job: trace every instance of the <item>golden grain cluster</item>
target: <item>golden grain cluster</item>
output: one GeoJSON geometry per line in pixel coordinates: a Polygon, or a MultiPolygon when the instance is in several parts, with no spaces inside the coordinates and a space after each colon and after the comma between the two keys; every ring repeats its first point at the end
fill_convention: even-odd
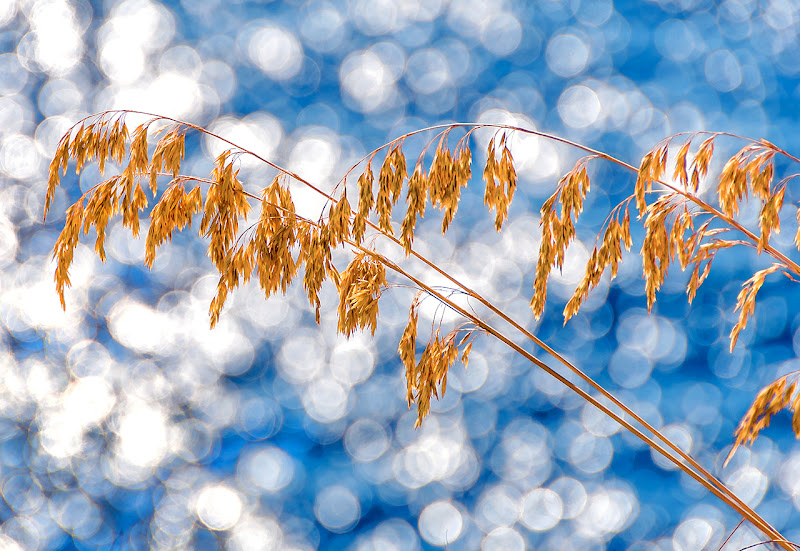
{"type": "Polygon", "coordinates": [[[725,466],[731,459],[740,445],[752,443],[757,437],[760,431],[768,426],[773,415],[789,406],[793,412],[792,427],[795,434],[800,434],[800,394],[796,392],[797,388],[797,374],[793,373],[780,378],[762,389],[741,421],[735,433],[736,440],[724,463],[725,466]],[[789,379],[795,379],[790,384],[789,379]]]}
{"type": "MultiPolygon", "coordinates": [[[[152,267],[160,245],[191,224],[195,215],[200,215],[199,234],[209,241],[208,256],[220,275],[209,310],[212,327],[217,323],[231,290],[255,277],[267,297],[278,291],[284,292],[303,268],[302,283],[319,323],[321,303],[319,295],[325,281],[331,281],[339,290],[338,331],[347,336],[362,329],[376,330],[379,312],[378,303],[386,283],[386,268],[398,268],[377,252],[361,246],[367,227],[392,239],[410,255],[417,218],[424,216],[427,200],[444,212],[442,230],[446,231],[457,209],[461,190],[470,179],[471,151],[461,143],[454,159],[443,144],[449,130],[443,132],[428,175],[421,158],[409,180],[401,141],[391,144],[378,173],[377,191],[373,189],[372,154],[358,180],[358,208],[353,211],[345,193],[338,197],[330,196],[327,216],[313,222],[297,215],[286,180],[294,175],[284,170],[257,196],[247,193],[239,177],[237,159],[248,151],[234,148],[217,155],[210,177],[181,174],[187,131],[207,131],[193,125],[155,116],[129,133],[123,113],[106,113],[87,119],[61,139],[50,167],[45,214],[70,160],[74,160],[78,173],[89,162],[97,162],[102,171],[109,159],[120,165],[121,172],[94,186],[68,208],[65,224],[53,250],[57,263],[55,282],[63,306],[69,271],[80,233],[96,230],[96,253],[104,260],[103,240],[110,217],[122,212],[124,226],[138,236],[140,214],[149,204],[141,185],[148,186],[154,202],[145,243],[145,266],[152,267]],[[399,240],[393,237],[392,212],[407,184],[407,206],[399,240]],[[332,261],[332,250],[343,244],[354,249],[353,259],[341,274],[332,261]],[[260,207],[259,219],[240,232],[240,223],[246,222],[253,205],[260,207]],[[149,127],[165,120],[168,124],[152,134],[149,127]],[[159,179],[168,179],[167,187],[159,191],[159,179]],[[160,135],[153,147],[147,139],[160,135]],[[208,185],[204,198],[200,184],[208,185]]],[[[446,386],[446,374],[458,350],[451,337],[433,339],[417,363],[414,337],[403,358],[417,366],[409,372],[409,391],[419,407],[419,422],[428,413],[431,394],[439,396],[436,386],[446,386]]],[[[487,192],[487,204],[498,209],[498,221],[504,218],[516,182],[509,150],[504,147],[500,161],[491,161],[500,182],[500,191],[492,178],[492,193],[487,192]]]]}
{"type": "MultiPolygon", "coordinates": [[[[328,209],[317,221],[297,215],[288,184],[290,178],[321,192],[303,179],[265,160],[280,173],[258,196],[246,192],[237,168],[239,156],[253,153],[234,147],[216,157],[212,173],[206,178],[181,173],[187,131],[212,133],[191,124],[155,116],[129,133],[123,113],[112,112],[87,118],[62,138],[50,166],[45,215],[71,159],[79,172],[87,163],[96,162],[102,172],[111,160],[121,171],[93,187],[68,208],[63,229],[53,249],[57,264],[54,281],[63,307],[71,262],[81,232],[96,231],[95,252],[104,260],[104,236],[110,217],[121,213],[123,225],[138,235],[140,214],[149,206],[143,186],[148,187],[153,201],[145,246],[145,265],[152,267],[159,246],[200,216],[199,233],[209,241],[208,256],[221,276],[209,309],[212,327],[217,322],[230,292],[255,276],[266,297],[286,290],[302,271],[302,284],[319,323],[322,287],[327,280],[338,288],[338,331],[348,337],[357,330],[376,331],[379,315],[379,301],[387,286],[387,269],[410,280],[420,291],[410,307],[409,319],[397,349],[406,369],[408,402],[418,407],[418,425],[430,410],[430,399],[445,392],[449,368],[459,359],[466,364],[475,332],[499,333],[473,313],[459,308],[450,300],[364,243],[367,230],[390,241],[451,280],[461,291],[487,305],[492,303],[455,280],[413,249],[415,229],[428,204],[442,211],[441,231],[446,233],[457,211],[463,189],[472,177],[469,138],[472,131],[488,125],[447,125],[421,152],[409,177],[403,144],[409,133],[366,156],[357,182],[358,204],[352,208],[343,185],[341,194],[327,195],[328,209]],[[464,315],[472,327],[458,343],[459,329],[447,333],[436,323],[421,353],[417,353],[418,308],[423,297],[430,297],[464,315]],[[343,272],[336,268],[331,251],[342,245],[352,250],[352,258],[343,272]],[[397,238],[392,219],[404,186],[406,202],[397,238]],[[453,128],[470,128],[451,152],[446,140],[453,128]],[[425,151],[439,138],[431,164],[425,164],[425,151]],[[257,220],[240,230],[253,207],[259,209],[257,220]],[[386,153],[375,178],[372,166],[379,151],[386,153]],[[159,179],[170,182],[159,191],[159,179]]],[[[548,278],[553,268],[562,269],[590,188],[589,161],[603,158],[638,171],[633,193],[613,209],[601,229],[582,278],[563,311],[565,322],[579,312],[581,305],[609,267],[612,280],[616,275],[624,252],[633,246],[630,206],[634,202],[642,224],[641,254],[648,309],[652,306],[670,268],[676,259],[682,269],[693,268],[686,291],[690,302],[707,276],[717,252],[743,244],[772,257],[774,263],[745,282],[735,307],[740,318],[731,331],[731,348],[753,313],[756,296],[768,275],[777,272],[800,277],[800,267],[770,244],[770,236],[780,230],[778,215],[784,201],[785,181],[773,186],[775,154],[789,155],[767,141],[751,141],[727,161],[720,174],[716,192],[717,207],[703,199],[698,190],[708,174],[718,134],[707,134],[690,158],[693,141],[702,134],[684,136],[672,160],[672,181],[666,181],[672,148],[679,135],[663,141],[644,156],[638,170],[592,149],[566,174],[541,208],[541,242],[530,307],[537,318],[545,311],[548,278]],[[741,202],[749,196],[761,202],[758,230],[746,228],[736,220],[741,202]]],[[[496,231],[502,230],[518,183],[508,138],[511,132],[541,133],[496,125],[497,134],[489,142],[484,169],[484,203],[493,214],[496,231]]],[[[754,438],[776,411],[788,405],[795,385],[764,388],[737,432],[737,446],[754,438]]],[[[794,430],[800,435],[796,398],[794,430]]],[[[795,242],[800,247],[800,230],[795,242]]]]}

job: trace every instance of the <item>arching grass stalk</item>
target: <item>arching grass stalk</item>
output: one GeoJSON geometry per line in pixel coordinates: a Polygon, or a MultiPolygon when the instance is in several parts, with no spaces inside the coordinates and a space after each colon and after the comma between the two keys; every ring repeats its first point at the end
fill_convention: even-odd
{"type": "MultiPolygon", "coordinates": [[[[555,192],[542,206],[542,236],[531,307],[537,317],[543,312],[550,269],[561,267],[590,187],[586,166],[593,159],[604,159],[638,173],[634,193],[614,208],[604,224],[584,276],[564,312],[566,324],[609,266],[614,278],[624,248],[632,246],[630,204],[635,203],[646,232],[642,252],[649,308],[676,256],[683,267],[695,267],[687,289],[690,302],[705,279],[717,251],[746,243],[776,260],[745,283],[736,308],[742,313],[731,333],[732,347],[752,312],[755,297],[766,276],[777,271],[800,277],[800,267],[769,243],[769,236],[780,228],[777,218],[788,178],[772,186],[774,154],[795,158],[766,141],[751,141],[725,165],[718,189],[719,209],[697,195],[699,182],[706,177],[715,139],[728,133],[679,134],[659,143],[644,158],[639,169],[606,154],[553,135],[505,125],[457,123],[410,132],[373,151],[349,170],[331,195],[292,172],[201,127],[166,117],[133,111],[111,111],[88,117],[74,126],[60,141],[50,169],[45,216],[63,171],[73,159],[79,172],[87,162],[97,162],[101,171],[108,159],[124,167],[122,172],[93,187],[68,209],[64,228],[55,245],[56,286],[63,305],[70,263],[81,231],[96,230],[95,251],[103,259],[105,229],[111,216],[121,213],[124,226],[139,235],[139,214],[148,204],[141,186],[146,181],[157,201],[150,214],[145,261],[151,267],[158,247],[201,213],[200,234],[210,240],[208,254],[221,276],[210,309],[212,327],[217,322],[229,292],[255,276],[266,296],[285,291],[303,266],[303,285],[319,322],[321,285],[328,279],[339,288],[338,331],[349,337],[353,331],[376,328],[387,269],[413,283],[416,288],[462,316],[470,324],[440,336],[441,321],[435,322],[435,332],[417,361],[418,300],[413,300],[398,351],[406,368],[408,403],[417,405],[419,425],[430,410],[430,398],[445,392],[448,369],[459,357],[466,364],[476,334],[490,334],[604,412],[723,501],[785,550],[795,547],[700,464],[586,374],[476,291],[463,284],[413,248],[415,225],[429,204],[443,211],[442,233],[446,232],[458,208],[461,190],[471,179],[470,134],[481,127],[496,130],[487,150],[484,203],[495,212],[495,228],[501,232],[518,182],[507,137],[511,132],[526,133],[559,142],[587,153],[560,181],[555,192]],[[553,357],[620,410],[619,414],[516,343],[513,339],[365,243],[366,230],[389,241],[430,268],[553,357]],[[185,134],[190,129],[220,140],[232,147],[218,156],[210,179],[181,174],[185,134]],[[279,172],[259,196],[246,192],[238,177],[237,158],[248,154],[279,172]],[[326,198],[326,215],[314,221],[297,214],[286,179],[296,180],[326,198]],[[738,204],[749,190],[763,202],[758,234],[737,222],[738,204]],[[423,149],[409,176],[402,147],[408,137],[431,130],[438,133],[423,149]],[[343,273],[333,264],[331,252],[342,244],[351,248],[354,257],[343,273]],[[367,165],[358,179],[358,204],[351,207],[345,185],[347,177],[363,164],[367,165]],[[391,216],[405,186],[407,209],[397,238],[391,216]],[[674,184],[663,181],[671,143],[685,140],[674,160],[674,184]],[[130,134],[124,118],[128,112],[151,117],[130,134]],[[239,224],[253,210],[250,200],[260,205],[259,220],[240,233],[239,224]],[[168,123],[153,134],[161,136],[150,154],[148,131],[158,121],[168,123]],[[451,153],[446,140],[455,128],[467,129],[451,153]],[[693,140],[706,135],[690,164],[686,160],[693,140]],[[387,151],[376,180],[371,164],[382,150],[387,151]],[[435,140],[439,140],[428,171],[423,158],[435,140]],[[726,231],[738,231],[745,240],[720,239],[726,231]],[[168,187],[158,196],[159,178],[171,177],[168,187]],[[199,183],[208,185],[204,202],[199,183]],[[647,203],[648,193],[658,199],[647,203]]],[[[776,411],[790,405],[798,418],[799,405],[794,386],[783,381],[763,390],[738,430],[736,446],[755,437],[776,411]]]]}

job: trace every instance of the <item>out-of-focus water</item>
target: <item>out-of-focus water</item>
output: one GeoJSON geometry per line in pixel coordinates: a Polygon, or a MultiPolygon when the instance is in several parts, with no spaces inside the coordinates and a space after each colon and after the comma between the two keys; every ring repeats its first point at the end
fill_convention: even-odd
{"type": "MultiPolygon", "coordinates": [[[[157,112],[204,126],[302,175],[326,191],[366,153],[407,131],[452,121],[498,122],[550,132],[618,156],[635,165],[649,148],[672,133],[718,129],[769,141],[797,153],[800,4],[786,0],[539,1],[461,0],[372,0],[289,2],[106,0],[0,0],[0,551],[185,549],[245,551],[336,549],[358,550],[717,549],[740,520],[726,506],[554,379],[487,337],[477,339],[468,368],[453,367],[446,394],[419,430],[406,406],[404,374],[396,349],[414,292],[398,277],[381,298],[381,321],[374,337],[358,334],[348,341],[336,335],[335,291],[324,288],[321,326],[315,325],[301,286],[265,301],[257,286],[237,290],[215,331],[208,330],[207,310],[217,282],[203,243],[190,232],[163,246],[151,273],[143,269],[144,247],[114,220],[109,227],[106,264],[99,263],[88,240],[77,249],[64,313],[54,292],[52,250],[67,206],[101,178],[95,167],[65,178],[46,225],[41,224],[47,167],[60,135],[89,113],[120,108],[157,112]]],[[[787,413],[722,470],[736,424],[761,386],[797,368],[798,286],[774,275],[761,290],[756,312],[733,354],[726,351],[740,283],[768,262],[743,249],[721,255],[691,308],[685,303],[686,276],[675,266],[652,314],[646,312],[640,260],[632,253],[611,286],[605,279],[575,319],[562,328],[560,311],[580,278],[597,230],[612,207],[632,191],[632,176],[594,160],[590,167],[593,184],[583,224],[562,272],[552,275],[547,315],[535,323],[528,307],[538,248],[538,208],[579,153],[543,139],[515,135],[511,143],[521,183],[503,233],[495,233],[478,176],[472,180],[448,236],[438,236],[438,217],[419,227],[414,245],[559,350],[713,471],[788,538],[800,543],[800,462],[787,413]]],[[[213,168],[210,158],[227,147],[214,139],[191,137],[184,168],[203,177],[213,168]]],[[[256,161],[242,156],[239,174],[254,193],[268,183],[272,174],[256,161]]],[[[448,331],[460,320],[427,303],[421,310],[420,335],[436,320],[448,331]]],[[[795,191],[787,192],[785,230],[773,242],[791,253],[795,191]]],[[[473,173],[480,175],[490,132],[473,134],[473,173]]],[[[302,212],[319,213],[323,203],[298,185],[294,197],[302,212]]],[[[734,550],[759,541],[751,527],[742,526],[724,549],[734,550]]],[[[742,144],[721,141],[710,173],[719,174],[725,150],[742,144]]],[[[757,224],[758,210],[745,206],[743,220],[757,224]]],[[[446,283],[412,264],[433,285],[446,283]]],[[[424,139],[406,143],[412,157],[424,139]]],[[[779,176],[793,167],[778,163],[779,176]]]]}

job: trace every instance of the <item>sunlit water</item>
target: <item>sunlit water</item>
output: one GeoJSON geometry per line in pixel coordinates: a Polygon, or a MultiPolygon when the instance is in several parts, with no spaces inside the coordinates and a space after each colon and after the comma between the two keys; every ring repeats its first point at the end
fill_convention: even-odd
{"type": "MultiPolygon", "coordinates": [[[[709,128],[765,138],[791,151],[797,150],[798,5],[785,1],[535,2],[427,1],[252,3],[211,0],[154,1],[0,0],[0,504],[0,551],[109,549],[310,550],[717,549],[740,520],[724,504],[558,382],[487,337],[478,338],[467,370],[454,366],[445,395],[419,430],[405,403],[405,381],[396,348],[413,294],[400,279],[381,299],[381,324],[375,336],[357,334],[347,342],[335,332],[335,291],[324,288],[322,324],[317,327],[300,286],[267,301],[253,284],[237,290],[215,330],[208,330],[207,310],[217,282],[201,241],[181,236],[163,246],[151,272],[142,268],[144,245],[114,220],[109,227],[106,264],[99,263],[88,241],[76,250],[66,311],[61,311],[53,286],[51,253],[66,206],[103,177],[92,167],[57,191],[49,223],[41,225],[47,165],[61,135],[88,113],[121,107],[187,119],[296,172],[327,192],[367,152],[405,131],[456,120],[501,123],[550,132],[611,152],[634,164],[649,147],[671,133],[709,128]]],[[[519,133],[509,139],[521,181],[509,221],[499,236],[484,209],[479,179],[474,178],[447,239],[437,235],[438,219],[419,227],[414,245],[466,284],[484,293],[600,382],[715,473],[788,538],[800,541],[800,458],[785,414],[749,449],[741,449],[726,470],[721,468],[737,421],[761,386],[799,366],[795,283],[769,281],[734,354],[726,352],[739,284],[766,261],[748,253],[719,256],[712,275],[690,308],[685,305],[685,277],[675,267],[652,314],[647,315],[639,260],[631,254],[615,282],[602,281],[577,317],[562,329],[559,311],[580,279],[597,230],[610,208],[631,191],[631,176],[597,163],[584,229],[550,284],[550,306],[541,324],[533,321],[528,306],[539,241],[538,206],[577,157],[575,150],[519,133]]],[[[227,144],[208,136],[191,142],[184,168],[204,177],[227,144]]],[[[259,161],[244,155],[238,165],[248,190],[257,193],[275,174],[259,161]]],[[[435,321],[451,328],[459,319],[429,301],[421,307],[420,335],[435,321]]],[[[300,213],[318,217],[325,203],[300,185],[292,187],[300,213]]],[[[492,132],[483,129],[472,135],[476,177],[492,132]]],[[[743,525],[725,547],[734,550],[756,542],[755,532],[743,525]]],[[[433,285],[447,285],[439,275],[420,271],[433,285]]],[[[792,231],[775,239],[790,250],[792,231]]],[[[424,144],[410,140],[409,155],[424,144]]]]}

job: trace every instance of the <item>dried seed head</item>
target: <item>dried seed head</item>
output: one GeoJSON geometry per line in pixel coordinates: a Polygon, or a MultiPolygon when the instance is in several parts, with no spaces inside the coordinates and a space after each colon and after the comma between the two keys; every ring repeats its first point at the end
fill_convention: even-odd
{"type": "Polygon", "coordinates": [[[388,234],[393,235],[391,224],[391,215],[393,206],[399,198],[403,182],[407,177],[405,157],[399,144],[388,152],[379,174],[379,189],[376,206],[379,217],[379,228],[388,234]]]}
{"type": "MultiPolygon", "coordinates": [[[[145,264],[148,268],[152,268],[157,248],[167,240],[172,240],[173,235],[176,230],[180,231],[187,226],[191,227],[192,217],[201,211],[203,206],[200,188],[196,187],[187,195],[182,182],[175,182],[162,195],[160,199],[151,212],[151,221],[145,245],[145,264]]],[[[138,191],[143,195],[141,188],[137,185],[138,191]]]]}
{"type": "Polygon", "coordinates": [[[413,234],[416,223],[418,217],[424,217],[426,199],[429,179],[426,176],[421,166],[418,165],[409,181],[406,198],[408,205],[407,211],[401,226],[401,241],[407,256],[410,254],[413,240],[413,234]]]}
{"type": "MultiPolygon", "coordinates": [[[[547,280],[553,267],[562,268],[567,248],[575,236],[575,223],[583,208],[583,202],[591,186],[585,165],[594,157],[585,157],[578,160],[571,170],[561,178],[554,193],[546,200],[541,209],[542,219],[540,224],[542,228],[542,236],[534,284],[534,292],[531,302],[531,307],[537,319],[543,312],[546,300],[547,280]]],[[[588,294],[588,285],[584,291],[588,294]]],[[[577,306],[573,302],[573,308],[577,306]]]]}
{"type": "Polygon", "coordinates": [[[451,191],[452,186],[454,182],[454,163],[449,149],[443,148],[443,137],[438,146],[430,169],[429,188],[428,190],[432,204],[435,206],[443,206],[444,199],[451,191]]]}
{"type": "Polygon", "coordinates": [[[75,249],[78,243],[80,231],[83,223],[84,211],[84,198],[82,197],[75,203],[68,208],[64,226],[54,246],[54,257],[57,262],[54,278],[56,283],[56,289],[63,309],[66,309],[64,293],[64,288],[71,285],[69,277],[69,268],[72,262],[75,249]]]}
{"type": "Polygon", "coordinates": [[[329,212],[329,222],[331,234],[331,246],[335,248],[339,243],[349,239],[351,234],[350,222],[351,210],[350,205],[345,194],[335,204],[331,205],[329,212]]]}
{"type": "Polygon", "coordinates": [[[713,135],[699,145],[698,151],[693,160],[692,165],[692,174],[691,178],[693,191],[697,191],[699,187],[699,183],[707,174],[710,161],[713,155],[714,147],[714,139],[717,136],[713,135]]]}
{"type": "Polygon", "coordinates": [[[461,188],[467,185],[471,176],[471,150],[467,147],[463,147],[457,154],[453,166],[452,174],[453,178],[444,193],[440,201],[441,206],[444,210],[444,214],[442,224],[442,233],[446,232],[457,210],[460,199],[461,188]]]}
{"type": "Polygon", "coordinates": [[[764,283],[766,276],[786,266],[776,263],[768,268],[758,271],[749,279],[744,283],[740,292],[737,298],[737,304],[734,311],[739,311],[740,313],[738,321],[731,331],[730,336],[730,351],[732,352],[736,344],[740,332],[746,327],[748,319],[754,312],[756,295],[764,283]]]}
{"type": "Polygon", "coordinates": [[[358,179],[359,195],[359,199],[358,210],[354,218],[353,225],[353,239],[359,244],[362,242],[366,226],[366,221],[374,205],[374,201],[372,189],[374,180],[370,162],[368,162],[364,172],[358,179]]]}
{"type": "Polygon", "coordinates": [[[762,207],[759,219],[759,224],[761,232],[757,249],[758,253],[762,252],[769,242],[769,238],[771,234],[780,232],[780,221],[779,214],[783,204],[784,194],[786,188],[782,187],[779,191],[769,196],[762,207]]]}
{"type": "Polygon", "coordinates": [[[586,268],[584,276],[565,308],[563,314],[565,323],[579,311],[580,307],[590,291],[597,286],[603,273],[610,264],[611,268],[611,279],[615,278],[618,271],[618,266],[622,256],[622,244],[629,251],[632,245],[629,226],[629,212],[626,207],[622,224],[615,218],[610,221],[604,234],[600,248],[595,247],[586,268]]]}
{"type": "MultiPolygon", "coordinates": [[[[240,215],[246,218],[250,209],[242,184],[238,179],[238,170],[234,171],[230,159],[230,150],[224,152],[217,157],[211,178],[214,183],[208,190],[200,230],[201,235],[210,238],[208,253],[212,261],[220,271],[224,270],[230,247],[238,232],[239,223],[238,219],[240,215]]],[[[165,146],[163,150],[178,151],[165,146]]],[[[155,165],[157,154],[153,155],[153,165],[155,165]]],[[[173,152],[173,161],[177,156],[177,152],[173,152]]]]}
{"type": "Polygon", "coordinates": [[[678,179],[681,183],[684,189],[688,191],[689,185],[689,180],[687,172],[687,156],[691,143],[691,139],[688,139],[680,149],[675,160],[675,167],[673,175],[673,179],[678,179]]]}
{"type": "MultiPolygon", "coordinates": [[[[168,132],[159,140],[154,151],[150,167],[150,185],[152,193],[155,195],[157,191],[157,177],[160,172],[171,172],[173,177],[177,177],[180,171],[181,161],[185,155],[185,133],[178,128],[174,128],[168,132]]],[[[223,155],[227,158],[230,152],[226,150],[217,160],[218,165],[223,155]]]]}
{"type": "Polygon", "coordinates": [[[284,293],[295,276],[300,265],[300,259],[295,260],[292,251],[299,241],[310,238],[308,234],[310,225],[299,223],[289,190],[281,183],[282,177],[278,175],[264,192],[264,198],[261,203],[261,214],[249,246],[254,257],[253,261],[259,277],[259,283],[267,298],[279,289],[284,293]]]}
{"type": "Polygon", "coordinates": [[[797,249],[800,250],[800,208],[798,208],[796,212],[796,219],[798,226],[795,237],[794,242],[797,249]]]}
{"type": "Polygon", "coordinates": [[[430,411],[430,403],[431,395],[440,398],[440,394],[437,387],[441,386],[441,397],[446,392],[447,376],[449,369],[458,358],[458,351],[455,342],[455,332],[451,333],[442,339],[437,329],[433,339],[429,341],[419,361],[415,366],[410,376],[407,369],[408,394],[410,402],[417,402],[418,416],[415,427],[421,426],[423,419],[430,411]]]}
{"type": "Polygon", "coordinates": [[[133,138],[130,147],[130,161],[129,166],[133,173],[144,173],[149,172],[148,147],[148,124],[143,124],[134,129],[133,138]]]}
{"type": "Polygon", "coordinates": [[[96,232],[95,250],[101,260],[104,261],[105,257],[104,245],[105,233],[109,218],[115,214],[117,210],[117,206],[118,192],[117,188],[120,178],[119,176],[115,176],[98,185],[88,194],[86,203],[83,229],[84,233],[88,233],[89,229],[94,225],[96,232]]]}
{"type": "Polygon", "coordinates": [[[641,250],[643,261],[643,275],[645,279],[648,310],[654,304],[657,292],[665,280],[670,263],[679,255],[682,267],[693,261],[689,252],[696,244],[689,247],[684,237],[686,230],[694,227],[692,214],[684,205],[681,212],[674,214],[677,208],[683,204],[682,197],[679,193],[674,192],[664,195],[648,207],[644,225],[646,231],[641,250]]]}
{"type": "Polygon", "coordinates": [[[333,271],[331,258],[330,231],[328,227],[324,225],[309,228],[301,234],[300,245],[301,249],[298,262],[305,265],[305,270],[303,282],[311,306],[315,308],[315,321],[319,324],[321,303],[319,299],[319,294],[322,284],[333,271]]]}
{"type": "Polygon", "coordinates": [[[775,381],[761,390],[741,421],[735,433],[736,438],[734,445],[723,464],[723,468],[727,465],[740,445],[754,442],[761,430],[769,426],[772,416],[781,410],[791,405],[793,412],[792,424],[795,434],[800,436],[800,396],[793,397],[797,388],[797,382],[788,383],[787,379],[793,375],[787,375],[775,381]]]}
{"type": "Polygon", "coordinates": [[[634,194],[636,199],[636,204],[639,214],[640,219],[645,216],[647,209],[645,194],[651,190],[652,186],[651,166],[653,162],[653,152],[651,151],[642,158],[636,181],[634,194]]]}
{"type": "Polygon", "coordinates": [[[65,134],[61,139],[57,147],[56,152],[49,166],[48,184],[45,199],[43,220],[46,220],[47,215],[54,196],[56,187],[59,185],[61,174],[65,174],[67,169],[69,157],[69,134],[65,134]]]}
{"type": "Polygon", "coordinates": [[[406,369],[407,393],[407,402],[409,408],[414,402],[414,388],[413,383],[415,379],[416,359],[416,344],[418,313],[418,307],[422,295],[421,291],[417,293],[411,305],[409,313],[409,319],[402,336],[397,350],[406,369]]]}
{"type": "Polygon", "coordinates": [[[363,252],[355,256],[341,276],[341,281],[339,285],[339,302],[338,311],[339,317],[337,331],[349,338],[356,329],[370,328],[373,336],[377,325],[379,299],[383,288],[386,284],[384,265],[371,255],[363,252]]]}
{"type": "Polygon", "coordinates": [[[503,134],[498,145],[501,150],[501,156],[499,161],[496,157],[494,137],[490,140],[487,153],[487,160],[483,175],[486,183],[486,188],[484,196],[484,204],[488,206],[490,211],[496,209],[495,225],[497,232],[502,228],[503,222],[507,219],[509,207],[516,189],[517,178],[511,153],[506,142],[506,135],[503,134]]]}

